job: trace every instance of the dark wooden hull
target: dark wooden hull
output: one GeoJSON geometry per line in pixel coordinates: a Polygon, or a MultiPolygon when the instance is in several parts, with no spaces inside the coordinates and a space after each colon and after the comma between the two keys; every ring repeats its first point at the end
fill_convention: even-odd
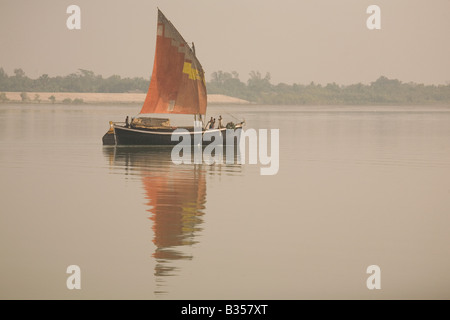
{"type": "Polygon", "coordinates": [[[116,145],[141,145],[164,146],[173,146],[179,144],[181,140],[184,143],[189,140],[191,145],[196,144],[200,139],[203,146],[210,144],[215,139],[211,137],[215,134],[220,134],[222,141],[221,145],[237,145],[240,137],[242,126],[238,124],[235,129],[229,129],[223,128],[219,129],[205,130],[196,132],[192,131],[183,133],[173,133],[174,129],[142,129],[130,128],[122,126],[114,126],[114,136],[116,145]],[[172,141],[172,140],[172,136],[178,137],[185,136],[172,141]],[[186,138],[188,134],[189,139],[186,138]]]}
{"type": "Polygon", "coordinates": [[[114,131],[108,131],[102,138],[103,145],[115,145],[116,143],[115,138],[114,131]]]}

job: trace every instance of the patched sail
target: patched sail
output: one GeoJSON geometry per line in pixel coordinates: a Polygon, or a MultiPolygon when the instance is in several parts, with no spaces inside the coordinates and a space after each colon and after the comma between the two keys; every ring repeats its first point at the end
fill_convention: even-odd
{"type": "Polygon", "coordinates": [[[140,113],[143,114],[156,113],[179,114],[206,114],[207,98],[205,79],[203,69],[194,52],[168,19],[164,15],[158,8],[158,17],[156,46],[153,70],[149,88],[147,95],[140,113]]]}

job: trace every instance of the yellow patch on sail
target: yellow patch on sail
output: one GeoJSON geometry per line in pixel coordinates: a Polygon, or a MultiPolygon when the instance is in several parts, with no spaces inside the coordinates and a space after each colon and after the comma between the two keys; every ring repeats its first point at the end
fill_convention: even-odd
{"type": "Polygon", "coordinates": [[[192,69],[192,64],[188,62],[184,62],[183,73],[188,74],[190,80],[203,80],[200,75],[199,71],[197,69],[193,68],[192,69]]]}

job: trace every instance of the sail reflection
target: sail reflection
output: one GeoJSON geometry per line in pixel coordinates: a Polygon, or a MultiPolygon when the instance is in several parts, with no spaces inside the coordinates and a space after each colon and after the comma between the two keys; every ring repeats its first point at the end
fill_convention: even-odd
{"type": "MultiPolygon", "coordinates": [[[[193,165],[180,170],[173,168],[169,171],[155,171],[147,170],[143,171],[142,179],[149,207],[148,211],[152,214],[150,219],[155,223],[153,225],[154,237],[153,241],[157,248],[153,255],[158,261],[164,260],[190,259],[193,257],[175,249],[180,246],[188,246],[196,243],[195,237],[196,233],[201,230],[202,216],[204,212],[206,200],[206,183],[204,169],[201,165],[193,165]]],[[[156,271],[155,275],[168,275],[166,269],[162,268],[156,271]]]]}
{"type": "Polygon", "coordinates": [[[179,271],[176,265],[176,260],[190,260],[194,257],[189,252],[189,247],[198,242],[198,236],[202,228],[206,205],[206,178],[207,174],[221,175],[222,169],[225,174],[240,172],[240,165],[235,164],[231,165],[186,164],[176,165],[171,161],[171,148],[163,147],[105,147],[104,152],[109,162],[110,167],[117,169],[124,174],[137,176],[141,179],[147,206],[150,214],[149,219],[153,221],[152,227],[153,231],[153,242],[156,248],[152,255],[156,262],[154,273],[158,287],[156,293],[163,293],[162,287],[164,283],[163,277],[176,275],[179,271]]]}

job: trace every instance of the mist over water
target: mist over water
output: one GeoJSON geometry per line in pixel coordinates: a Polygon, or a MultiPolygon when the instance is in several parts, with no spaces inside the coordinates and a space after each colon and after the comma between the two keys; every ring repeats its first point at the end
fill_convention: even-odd
{"type": "Polygon", "coordinates": [[[446,106],[359,107],[238,106],[209,106],[207,117],[222,115],[225,122],[246,119],[246,129],[280,129],[280,165],[278,173],[272,176],[260,175],[260,164],[172,164],[169,148],[103,147],[100,139],[109,127],[108,121],[122,121],[139,110],[139,106],[7,105],[0,106],[0,191],[2,202],[0,218],[0,299],[301,299],[330,298],[334,299],[427,298],[449,299],[450,295],[450,255],[448,227],[450,223],[450,108],[446,106]],[[73,263],[81,267],[81,290],[68,290],[66,268],[73,263]],[[366,268],[374,264],[381,267],[381,290],[368,290],[366,268]]]}

